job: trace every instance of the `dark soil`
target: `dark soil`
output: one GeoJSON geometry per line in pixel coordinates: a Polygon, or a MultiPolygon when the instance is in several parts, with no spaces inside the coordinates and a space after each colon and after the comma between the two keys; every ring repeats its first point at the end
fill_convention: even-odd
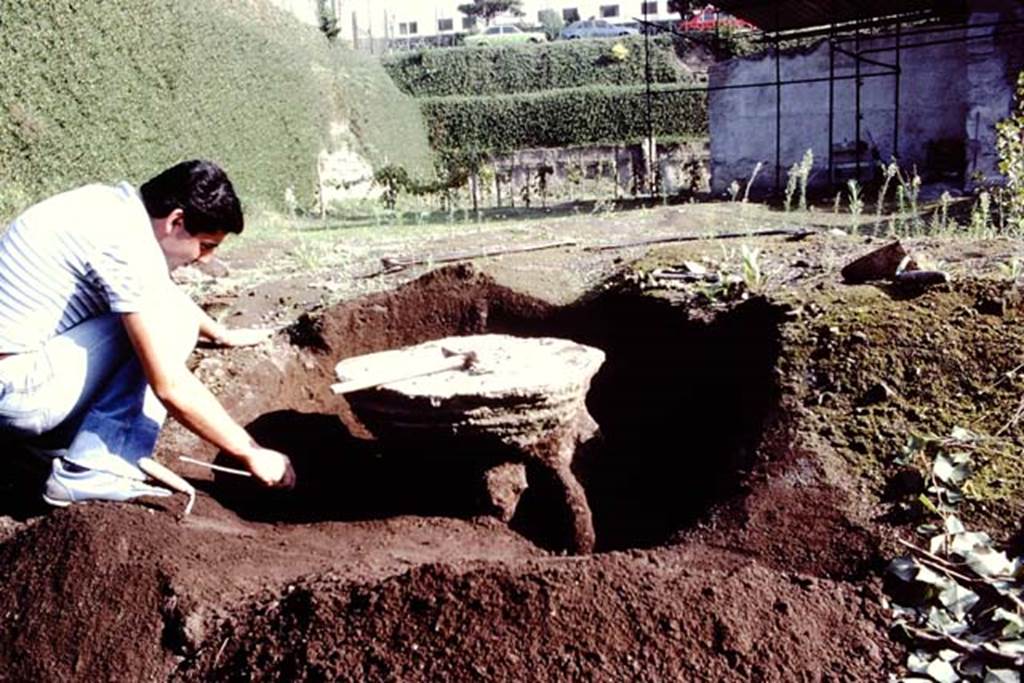
{"type": "Polygon", "coordinates": [[[944,434],[957,425],[1000,433],[1008,455],[988,459],[964,517],[1005,537],[1014,532],[1019,510],[1021,426],[1013,421],[1022,380],[1005,374],[1019,364],[1024,335],[1012,286],[969,279],[917,293],[873,287],[809,287],[779,296],[700,304],[682,295],[653,296],[614,286],[564,307],[516,293],[466,266],[437,270],[409,284],[307,315],[262,349],[200,352],[195,370],[262,442],[292,455],[300,485],[288,494],[256,490],[244,479],[185,468],[177,454],[223,460],[175,424],[166,429],[157,453],[203,489],[193,515],[179,520],[182,499],[141,505],[91,504],[40,514],[29,493],[40,475],[31,467],[0,489],[0,617],[0,680],[299,680],[884,680],[906,654],[889,636],[879,571],[918,520],[890,484],[901,471],[891,460],[911,432],[944,434]],[[601,347],[609,355],[588,396],[588,408],[601,427],[602,439],[577,459],[576,469],[594,511],[599,552],[587,558],[564,555],[566,529],[541,472],[528,472],[531,486],[510,526],[485,515],[477,463],[449,453],[384,451],[329,388],[338,359],[450,335],[483,332],[560,336],[601,347]]]}

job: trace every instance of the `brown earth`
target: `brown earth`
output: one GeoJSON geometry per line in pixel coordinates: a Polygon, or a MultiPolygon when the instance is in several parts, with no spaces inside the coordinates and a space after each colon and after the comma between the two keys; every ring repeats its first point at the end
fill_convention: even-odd
{"type": "MultiPolygon", "coordinates": [[[[611,257],[568,251],[537,254],[433,271],[396,287],[314,311],[258,350],[200,350],[195,370],[262,442],[291,454],[300,480],[295,492],[273,494],[226,474],[214,478],[175,460],[181,452],[209,460],[220,457],[175,424],[166,429],[157,453],[203,490],[192,516],[179,520],[182,499],[141,505],[91,504],[45,513],[34,503],[40,471],[29,463],[13,481],[0,486],[0,680],[441,680],[882,680],[899,669],[905,650],[890,639],[879,571],[921,519],[905,469],[892,461],[911,433],[946,434],[956,425],[992,435],[964,519],[1006,538],[1015,533],[1024,481],[1018,405],[1024,333],[1014,284],[980,276],[1015,248],[1012,242],[911,241],[956,272],[953,283],[919,291],[839,284],[836,265],[881,243],[816,234],[800,242],[758,239],[772,283],[760,295],[705,298],[695,289],[642,289],[633,277],[608,277],[618,267],[611,257]],[[599,551],[589,558],[564,555],[567,527],[542,472],[530,471],[530,487],[508,527],[486,514],[477,463],[463,453],[385,452],[328,389],[338,359],[448,335],[484,332],[566,337],[604,349],[609,358],[593,384],[587,407],[601,427],[602,441],[580,457],[575,467],[593,509],[599,551]],[[606,282],[583,297],[539,296],[549,283],[580,267],[606,282]]],[[[721,244],[696,242],[633,253],[649,265],[715,259],[721,244]]],[[[240,295],[234,304],[238,319],[264,319],[271,297],[240,295]]],[[[302,295],[280,286],[278,297],[302,295]]]]}

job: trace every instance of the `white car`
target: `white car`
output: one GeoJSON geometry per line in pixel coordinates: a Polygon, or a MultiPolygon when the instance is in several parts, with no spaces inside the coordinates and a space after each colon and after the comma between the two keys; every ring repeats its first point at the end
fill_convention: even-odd
{"type": "Polygon", "coordinates": [[[530,42],[539,43],[548,40],[544,32],[530,32],[524,31],[513,25],[498,25],[486,28],[483,32],[467,36],[464,40],[464,45],[490,45],[524,43],[530,42]]]}
{"type": "Polygon", "coordinates": [[[563,28],[559,35],[563,39],[570,39],[604,37],[624,36],[637,34],[640,32],[635,28],[620,24],[613,24],[601,19],[589,19],[574,22],[563,28]]]}

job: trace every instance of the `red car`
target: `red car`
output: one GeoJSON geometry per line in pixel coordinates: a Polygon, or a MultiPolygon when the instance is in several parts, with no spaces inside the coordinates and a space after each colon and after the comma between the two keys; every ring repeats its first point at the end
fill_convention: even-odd
{"type": "Polygon", "coordinates": [[[690,17],[678,24],[680,31],[712,31],[718,28],[745,29],[755,29],[756,27],[751,23],[719,10],[712,5],[707,5],[702,9],[693,11],[690,17]]]}

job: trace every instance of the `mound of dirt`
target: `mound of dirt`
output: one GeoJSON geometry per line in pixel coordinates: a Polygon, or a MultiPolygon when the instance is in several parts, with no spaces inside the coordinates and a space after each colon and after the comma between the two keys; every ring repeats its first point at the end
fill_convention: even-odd
{"type": "MultiPolygon", "coordinates": [[[[201,494],[193,515],[179,521],[180,499],[139,505],[91,504],[46,514],[2,508],[32,523],[11,522],[0,551],[0,676],[14,680],[117,679],[166,680],[275,679],[407,680],[478,679],[881,680],[898,666],[903,649],[891,641],[877,575],[897,536],[917,523],[888,483],[901,471],[892,458],[911,432],[945,433],[955,425],[989,430],[1010,446],[1020,444],[1018,365],[1024,335],[1012,286],[971,280],[908,294],[870,286],[813,288],[713,305],[674,295],[654,296],[610,288],[565,307],[518,294],[468,267],[440,269],[395,290],[336,305],[304,318],[268,347],[251,352],[205,350],[195,370],[264,444],[290,453],[301,483],[293,493],[272,495],[241,480],[194,471],[201,494]],[[608,355],[587,400],[603,436],[573,464],[593,511],[598,553],[578,558],[564,555],[566,526],[542,472],[528,470],[529,488],[509,526],[485,515],[474,454],[386,450],[329,389],[335,363],[342,358],[452,335],[486,333],[563,337],[600,348],[608,355]]],[[[1021,510],[1012,459],[991,457],[981,480],[993,483],[968,504],[967,517],[1009,534],[1021,510]]],[[[168,463],[184,452],[211,460],[221,457],[170,424],[157,450],[168,463]]]]}

